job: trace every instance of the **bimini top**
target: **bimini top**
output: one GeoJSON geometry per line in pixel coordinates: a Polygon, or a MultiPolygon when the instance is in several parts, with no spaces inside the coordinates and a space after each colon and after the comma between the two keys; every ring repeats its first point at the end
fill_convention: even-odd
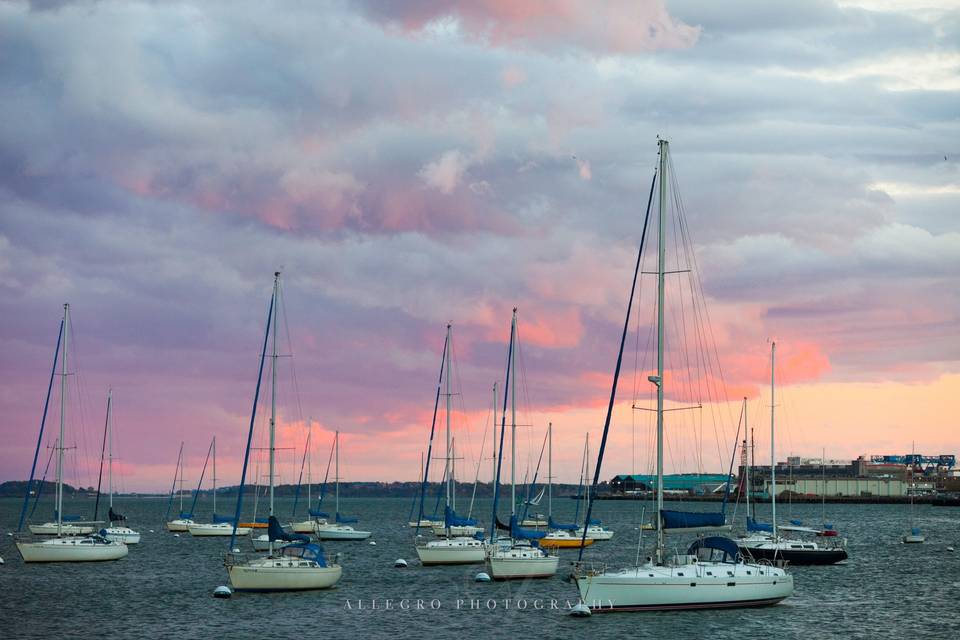
{"type": "Polygon", "coordinates": [[[740,551],[736,543],[731,539],[721,536],[710,536],[696,540],[689,548],[688,555],[699,555],[699,551],[702,549],[721,551],[723,555],[722,562],[737,562],[741,557],[740,551]]]}
{"type": "Polygon", "coordinates": [[[286,546],[279,550],[282,556],[301,559],[315,562],[321,567],[327,567],[323,549],[318,545],[310,543],[304,543],[300,544],[294,544],[286,546]]]}

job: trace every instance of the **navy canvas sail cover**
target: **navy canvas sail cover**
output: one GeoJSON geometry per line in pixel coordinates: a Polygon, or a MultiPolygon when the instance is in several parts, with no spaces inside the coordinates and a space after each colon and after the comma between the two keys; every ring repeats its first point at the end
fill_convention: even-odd
{"type": "Polygon", "coordinates": [[[342,516],[338,511],[335,515],[335,519],[336,523],[343,524],[349,524],[356,523],[359,521],[357,517],[352,517],[342,516]]]}
{"type": "Polygon", "coordinates": [[[318,510],[312,509],[308,509],[310,516],[318,518],[329,518],[329,513],[318,510]]]}
{"type": "MultiPolygon", "coordinates": [[[[80,521],[81,517],[80,515],[69,514],[63,516],[62,519],[63,522],[69,522],[80,521]]],[[[58,518],[57,517],[57,510],[54,510],[54,519],[58,518]]]]}
{"type": "Polygon", "coordinates": [[[298,542],[309,543],[310,539],[308,535],[288,532],[283,529],[276,517],[270,515],[268,525],[268,537],[270,541],[275,541],[298,542]]]}
{"type": "Polygon", "coordinates": [[[723,553],[723,561],[736,562],[740,556],[740,551],[736,543],[728,538],[721,536],[710,536],[696,540],[688,549],[688,555],[698,555],[701,549],[717,550],[723,553]]]}
{"type": "Polygon", "coordinates": [[[518,540],[538,540],[546,536],[546,531],[538,531],[526,529],[520,527],[517,520],[517,516],[513,515],[510,520],[510,529],[512,538],[518,540]]]}
{"type": "Polygon", "coordinates": [[[503,531],[510,531],[511,527],[499,520],[498,516],[495,521],[496,529],[503,531]]]}
{"type": "Polygon", "coordinates": [[[601,524],[601,520],[592,518],[591,517],[588,521],[588,525],[593,526],[600,526],[601,524]]]}
{"type": "Polygon", "coordinates": [[[216,523],[231,523],[231,524],[235,521],[233,517],[227,516],[220,516],[215,513],[213,515],[213,522],[216,523]]]}
{"type": "Polygon", "coordinates": [[[462,526],[477,526],[477,520],[475,519],[458,516],[453,509],[448,506],[445,507],[444,517],[445,527],[462,526]]]}
{"type": "Polygon", "coordinates": [[[192,519],[195,515],[191,512],[187,512],[181,511],[179,514],[179,518],[182,519],[192,519]]]}
{"type": "Polygon", "coordinates": [[[556,530],[568,530],[573,531],[579,529],[579,525],[572,523],[559,523],[553,520],[552,516],[549,516],[548,521],[548,528],[556,530]]]}
{"type": "Polygon", "coordinates": [[[108,513],[108,518],[110,522],[123,521],[127,520],[125,516],[116,512],[110,506],[108,513]]]}
{"type": "Polygon", "coordinates": [[[747,519],[747,531],[754,532],[771,532],[772,534],[773,529],[771,524],[764,523],[755,521],[754,519],[748,516],[747,519]]]}
{"type": "Polygon", "coordinates": [[[721,527],[725,527],[725,518],[723,513],[712,513],[690,512],[667,510],[661,510],[661,514],[663,525],[665,529],[681,529],[700,528],[721,527]]]}
{"type": "Polygon", "coordinates": [[[321,568],[326,568],[327,566],[323,550],[319,545],[308,543],[301,543],[284,546],[280,551],[280,554],[287,557],[299,558],[304,560],[316,562],[321,568]]]}

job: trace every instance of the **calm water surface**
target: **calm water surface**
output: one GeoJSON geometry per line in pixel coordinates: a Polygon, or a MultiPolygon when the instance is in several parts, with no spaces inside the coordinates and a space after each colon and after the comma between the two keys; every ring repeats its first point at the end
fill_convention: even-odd
{"type": "MultiPolygon", "coordinates": [[[[960,552],[947,552],[948,545],[960,549],[960,508],[917,507],[917,521],[929,538],[925,545],[901,545],[898,540],[907,527],[905,508],[891,505],[827,505],[828,517],[849,540],[850,561],[837,567],[794,567],[796,594],[779,606],[750,610],[607,614],[580,621],[566,616],[561,608],[576,597],[576,588],[561,577],[520,583],[474,583],[473,578],[482,566],[422,568],[416,559],[412,530],[406,526],[409,504],[407,499],[353,499],[342,510],[361,518],[360,528],[372,530],[375,547],[365,542],[325,542],[328,557],[339,552],[345,575],[335,590],[286,594],[238,594],[226,601],[211,598],[212,589],[228,582],[223,562],[227,539],[174,537],[162,527],[164,499],[118,499],[118,508],[142,534],[142,544],[130,547],[129,557],[117,562],[25,566],[7,532],[15,529],[20,500],[2,499],[0,503],[0,554],[6,562],[0,568],[0,638],[80,637],[287,638],[334,636],[342,638],[475,637],[708,638],[956,638],[960,632],[960,552]],[[398,610],[401,599],[423,600],[425,609],[398,610]],[[408,559],[408,569],[393,568],[396,558],[408,559]]],[[[600,518],[618,533],[612,542],[597,543],[584,555],[616,565],[632,564],[637,552],[638,503],[599,502],[600,518]]],[[[820,506],[794,505],[792,517],[820,523],[820,506]]],[[[567,574],[577,551],[561,551],[561,574],[567,574]]],[[[573,501],[559,500],[557,515],[572,516],[573,501]]],[[[289,513],[290,502],[280,502],[279,514],[289,513]]],[[[486,514],[487,501],[478,512],[486,514]]]]}

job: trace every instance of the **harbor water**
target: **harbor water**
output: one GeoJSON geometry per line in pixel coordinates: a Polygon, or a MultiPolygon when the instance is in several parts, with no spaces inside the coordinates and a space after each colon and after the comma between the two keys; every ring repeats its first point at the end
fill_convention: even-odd
{"type": "MultiPolygon", "coordinates": [[[[476,583],[473,578],[483,565],[421,568],[407,522],[410,499],[351,499],[342,506],[345,513],[361,517],[357,528],[374,531],[371,541],[323,543],[329,559],[338,553],[345,573],[335,590],[273,594],[235,594],[225,601],[211,597],[215,586],[229,584],[223,562],[229,539],[176,537],[163,528],[164,498],[117,498],[116,507],[142,535],[142,544],[130,546],[129,556],[117,562],[24,565],[8,533],[16,528],[20,500],[0,499],[0,554],[6,563],[0,567],[0,638],[100,637],[183,638],[405,638],[409,637],[662,638],[890,638],[957,638],[960,630],[960,553],[947,550],[960,547],[960,508],[917,506],[916,522],[928,538],[924,545],[902,545],[899,540],[909,527],[906,508],[896,505],[827,505],[827,517],[848,540],[849,560],[838,566],[793,568],[795,595],[777,606],[755,609],[679,612],[609,613],[579,620],[566,615],[568,606],[576,603],[576,587],[565,579],[578,552],[561,550],[560,572],[552,579],[502,583],[476,583]],[[393,568],[397,558],[407,559],[408,568],[393,568]]],[[[598,502],[594,511],[617,534],[611,542],[598,542],[585,551],[585,558],[617,567],[632,565],[638,556],[640,502],[598,502]]],[[[815,527],[822,522],[820,505],[793,505],[791,516],[815,527]]],[[[573,500],[562,499],[555,510],[558,519],[573,517],[573,500]]],[[[691,538],[670,536],[670,547],[683,551],[691,538]]],[[[488,523],[488,501],[480,501],[475,513],[488,523]]],[[[283,522],[292,502],[283,500],[277,510],[283,522]]],[[[652,535],[645,531],[641,559],[648,554],[652,535]]],[[[243,551],[251,551],[249,539],[237,543],[243,551]]],[[[709,509],[715,505],[695,504],[692,509],[709,509]]],[[[72,507],[87,510],[86,501],[72,507]]]]}

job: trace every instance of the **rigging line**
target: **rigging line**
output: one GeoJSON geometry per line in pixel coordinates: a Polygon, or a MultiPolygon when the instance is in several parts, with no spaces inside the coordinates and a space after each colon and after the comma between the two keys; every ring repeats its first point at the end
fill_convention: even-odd
{"type": "Polygon", "coordinates": [[[604,428],[598,453],[597,463],[594,470],[593,490],[589,493],[581,543],[578,553],[578,563],[582,560],[583,550],[592,513],[595,491],[601,472],[602,462],[616,398],[617,385],[621,368],[624,346],[626,340],[634,297],[646,236],[654,190],[657,176],[655,171],[652,180],[636,264],[628,304],[623,331],[620,342],[615,370],[611,388],[611,393],[605,420],[604,428]]]}
{"type": "Polygon", "coordinates": [[[429,471],[432,454],[433,442],[435,434],[436,421],[445,367],[451,332],[449,331],[450,327],[448,323],[442,354],[435,398],[435,404],[432,419],[428,446],[420,492],[419,511],[415,533],[419,534],[420,523],[423,519],[424,505],[425,496],[429,475],[429,471]]]}
{"type": "Polygon", "coordinates": [[[464,451],[469,454],[471,461],[475,458],[475,452],[472,440],[472,433],[467,416],[459,364],[459,360],[456,353],[453,335],[451,331],[451,362],[453,370],[453,379],[459,400],[461,421],[456,426],[456,430],[466,434],[467,446],[464,451]]]}

